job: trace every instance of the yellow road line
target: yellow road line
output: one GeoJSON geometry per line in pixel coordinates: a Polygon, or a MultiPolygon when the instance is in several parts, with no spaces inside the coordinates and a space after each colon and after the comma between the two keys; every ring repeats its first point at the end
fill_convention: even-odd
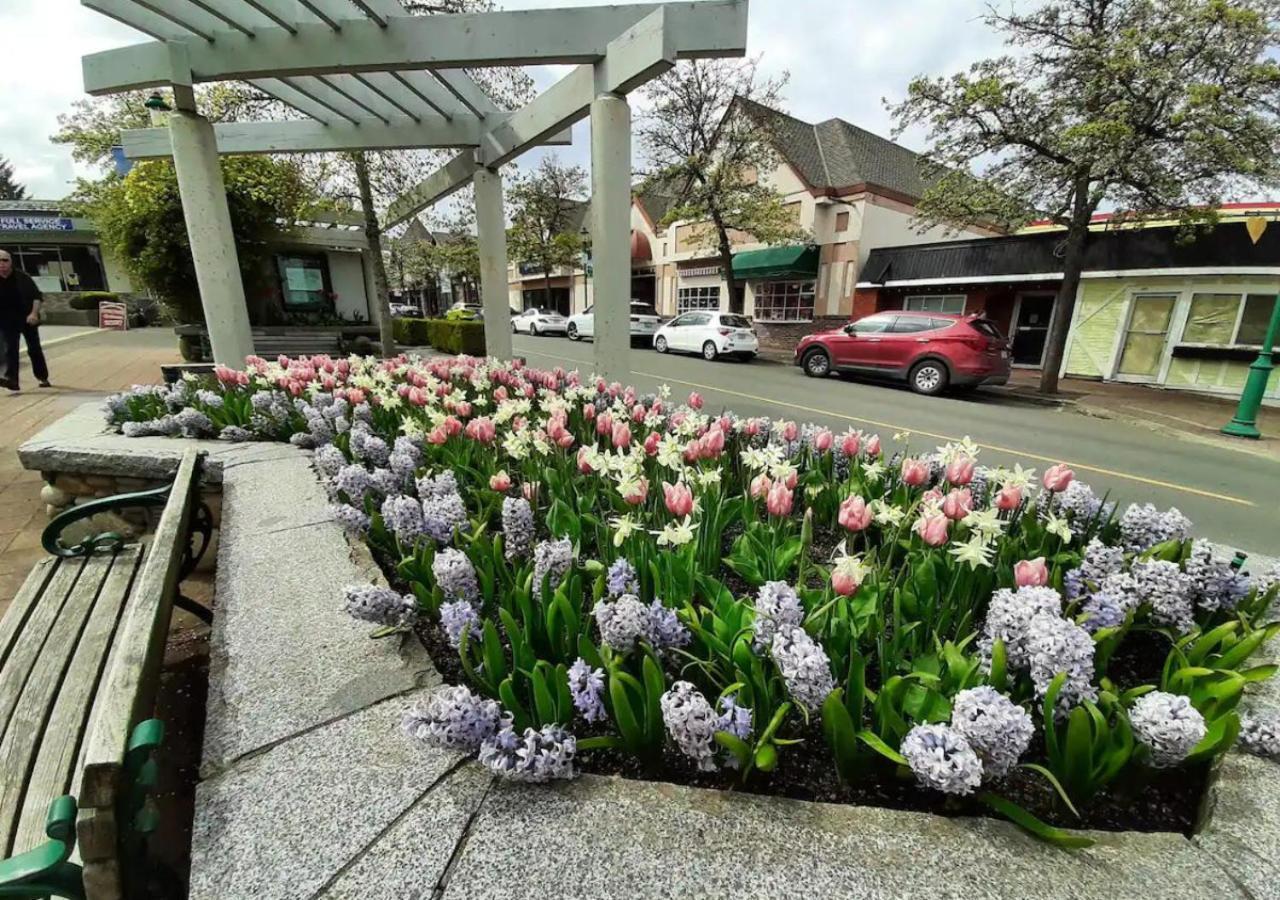
{"type": "MultiPolygon", "coordinates": [[[[667,382],[738,397],[770,405],[785,407],[812,414],[836,418],[893,431],[904,431],[945,441],[959,441],[961,437],[925,431],[917,428],[844,414],[716,386],[681,380],[669,376],[635,370],[635,374],[667,382]]],[[[973,442],[980,448],[1051,464],[1064,463],[1073,469],[1091,472],[1117,478],[1248,507],[1257,507],[1255,503],[1246,499],[1114,470],[991,444],[973,442]]],[[[583,360],[536,352],[532,354],[582,365],[583,360]]]]}

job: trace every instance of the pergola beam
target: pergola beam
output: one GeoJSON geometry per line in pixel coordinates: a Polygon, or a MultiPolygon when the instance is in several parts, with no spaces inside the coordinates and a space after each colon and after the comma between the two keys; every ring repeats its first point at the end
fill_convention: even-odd
{"type": "MultiPolygon", "coordinates": [[[[263,122],[223,123],[213,126],[219,154],[296,153],[427,148],[461,148],[478,146],[487,123],[474,117],[446,119],[434,115],[421,117],[418,122],[407,121],[390,123],[364,122],[358,125],[330,125],[310,120],[263,122]]],[[[150,159],[168,157],[172,153],[168,128],[148,128],[122,131],[122,143],[125,156],[131,159],[150,159]]],[[[561,134],[558,143],[568,143],[561,134]]]]}
{"type": "MultiPolygon", "coordinates": [[[[236,32],[218,33],[216,41],[190,42],[190,67],[197,82],[335,73],[523,65],[589,63],[605,57],[612,39],[660,7],[666,11],[677,57],[737,56],[745,52],[748,0],[697,0],[652,6],[629,5],[386,18],[385,26],[369,19],[342,21],[339,40],[330,26],[300,22],[293,34],[283,28],[259,28],[251,38],[236,32]]],[[[86,91],[96,95],[161,86],[169,82],[168,51],[163,43],[153,42],[91,54],[82,58],[86,91]]],[[[176,0],[154,0],[173,6],[176,0]]]]}
{"type": "MultiPolygon", "coordinates": [[[[419,184],[391,205],[387,213],[387,228],[400,223],[466,185],[479,167],[496,168],[542,142],[550,135],[571,126],[588,115],[592,102],[601,94],[623,94],[673,66],[679,52],[669,6],[657,6],[642,20],[612,41],[599,65],[581,65],[506,120],[489,129],[483,137],[477,154],[462,154],[419,184]]],[[[735,29],[741,28],[740,38],[745,43],[745,17],[740,24],[732,19],[716,23],[714,28],[702,29],[703,36],[716,47],[733,41],[735,29]]]]}

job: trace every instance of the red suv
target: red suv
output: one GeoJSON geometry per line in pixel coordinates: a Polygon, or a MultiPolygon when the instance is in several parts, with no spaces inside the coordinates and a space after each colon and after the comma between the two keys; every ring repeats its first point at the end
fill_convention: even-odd
{"type": "Polygon", "coordinates": [[[884,376],[906,381],[915,392],[936,396],[949,387],[972,387],[982,384],[1006,384],[1010,375],[1009,344],[992,322],[980,317],[929,312],[887,311],[867,316],[836,330],[805,336],[795,349],[795,361],[810,377],[825,377],[833,371],[884,376]]]}

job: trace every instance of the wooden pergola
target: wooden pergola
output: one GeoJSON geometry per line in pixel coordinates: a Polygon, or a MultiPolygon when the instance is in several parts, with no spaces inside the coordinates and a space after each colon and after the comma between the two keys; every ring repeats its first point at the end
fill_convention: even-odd
{"type": "Polygon", "coordinates": [[[631,117],[625,94],[672,67],[679,58],[742,56],[746,50],[748,0],[722,0],[422,16],[412,16],[395,0],[82,0],[83,5],[139,30],[153,40],[83,57],[85,88],[92,95],[165,87],[172,88],[175,108],[167,126],[125,132],[124,152],[133,159],[173,156],[215,360],[237,366],[253,349],[218,154],[291,153],[418,148],[457,148],[460,153],[391,206],[385,224],[389,228],[474,182],[486,339],[491,356],[512,355],[501,166],[537,144],[569,142],[569,126],[590,116],[592,141],[592,239],[595,262],[596,372],[615,379],[629,372],[631,117]],[[212,124],[195,108],[195,83],[241,80],[288,105],[306,117],[291,121],[212,124]],[[518,111],[502,111],[467,73],[468,69],[529,64],[577,64],[571,72],[518,111]]]}

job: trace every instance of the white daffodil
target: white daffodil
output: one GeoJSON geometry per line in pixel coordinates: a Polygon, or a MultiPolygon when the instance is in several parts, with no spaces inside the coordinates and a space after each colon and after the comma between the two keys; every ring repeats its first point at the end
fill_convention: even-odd
{"type": "Polygon", "coordinates": [[[503,442],[503,448],[509,456],[516,460],[523,460],[527,458],[529,454],[529,443],[525,435],[520,432],[514,431],[510,431],[503,442]]]}
{"type": "Polygon", "coordinates": [[[379,394],[380,399],[380,403],[386,410],[394,410],[402,406],[402,400],[398,394],[393,392],[379,394]]]}
{"type": "Polygon", "coordinates": [[[999,512],[993,508],[971,511],[961,522],[973,531],[989,536],[1001,533],[1005,525],[1005,521],[999,518],[999,512]]]}
{"type": "Polygon", "coordinates": [[[422,423],[417,418],[406,418],[401,421],[399,428],[400,433],[412,439],[420,440],[424,437],[425,433],[422,423]]]}
{"type": "Polygon", "coordinates": [[[866,564],[860,556],[843,555],[837,559],[833,568],[834,573],[851,577],[859,584],[865,581],[872,570],[870,566],[866,564]]]}
{"type": "Polygon", "coordinates": [[[699,487],[704,489],[721,483],[721,469],[715,469],[696,472],[695,479],[699,487]]]}
{"type": "Polygon", "coordinates": [[[697,525],[693,523],[691,516],[686,516],[682,521],[670,523],[661,530],[650,532],[658,537],[656,542],[658,546],[666,546],[677,547],[685,545],[692,541],[697,525]]]}
{"type": "Polygon", "coordinates": [[[886,470],[885,464],[877,460],[875,461],[864,461],[861,466],[864,477],[868,480],[877,481],[882,478],[886,470]]]}
{"type": "Polygon", "coordinates": [[[974,461],[978,456],[980,450],[968,435],[959,441],[947,443],[939,448],[939,457],[943,464],[948,464],[957,458],[964,457],[974,461]]]}
{"type": "Polygon", "coordinates": [[[892,436],[892,440],[897,443],[905,443],[909,442],[911,435],[910,431],[898,431],[892,436]]]}
{"type": "Polygon", "coordinates": [[[671,435],[662,438],[659,442],[656,457],[659,464],[669,469],[680,470],[683,465],[683,443],[671,435]]]}
{"type": "Polygon", "coordinates": [[[740,458],[745,468],[752,471],[764,469],[767,464],[767,457],[761,448],[751,447],[740,452],[740,458]]]}
{"type": "Polygon", "coordinates": [[[867,506],[872,512],[874,520],[878,525],[896,527],[905,519],[905,510],[881,499],[875,499],[867,506]]]}
{"type": "Polygon", "coordinates": [[[967,563],[973,571],[980,567],[990,567],[993,547],[981,533],[973,533],[967,542],[954,542],[948,550],[949,554],[953,556],[961,563],[967,563]]]}
{"type": "Polygon", "coordinates": [[[1065,543],[1072,541],[1073,534],[1068,521],[1064,518],[1060,518],[1054,513],[1050,512],[1045,523],[1045,527],[1047,532],[1058,537],[1065,543]]]}

